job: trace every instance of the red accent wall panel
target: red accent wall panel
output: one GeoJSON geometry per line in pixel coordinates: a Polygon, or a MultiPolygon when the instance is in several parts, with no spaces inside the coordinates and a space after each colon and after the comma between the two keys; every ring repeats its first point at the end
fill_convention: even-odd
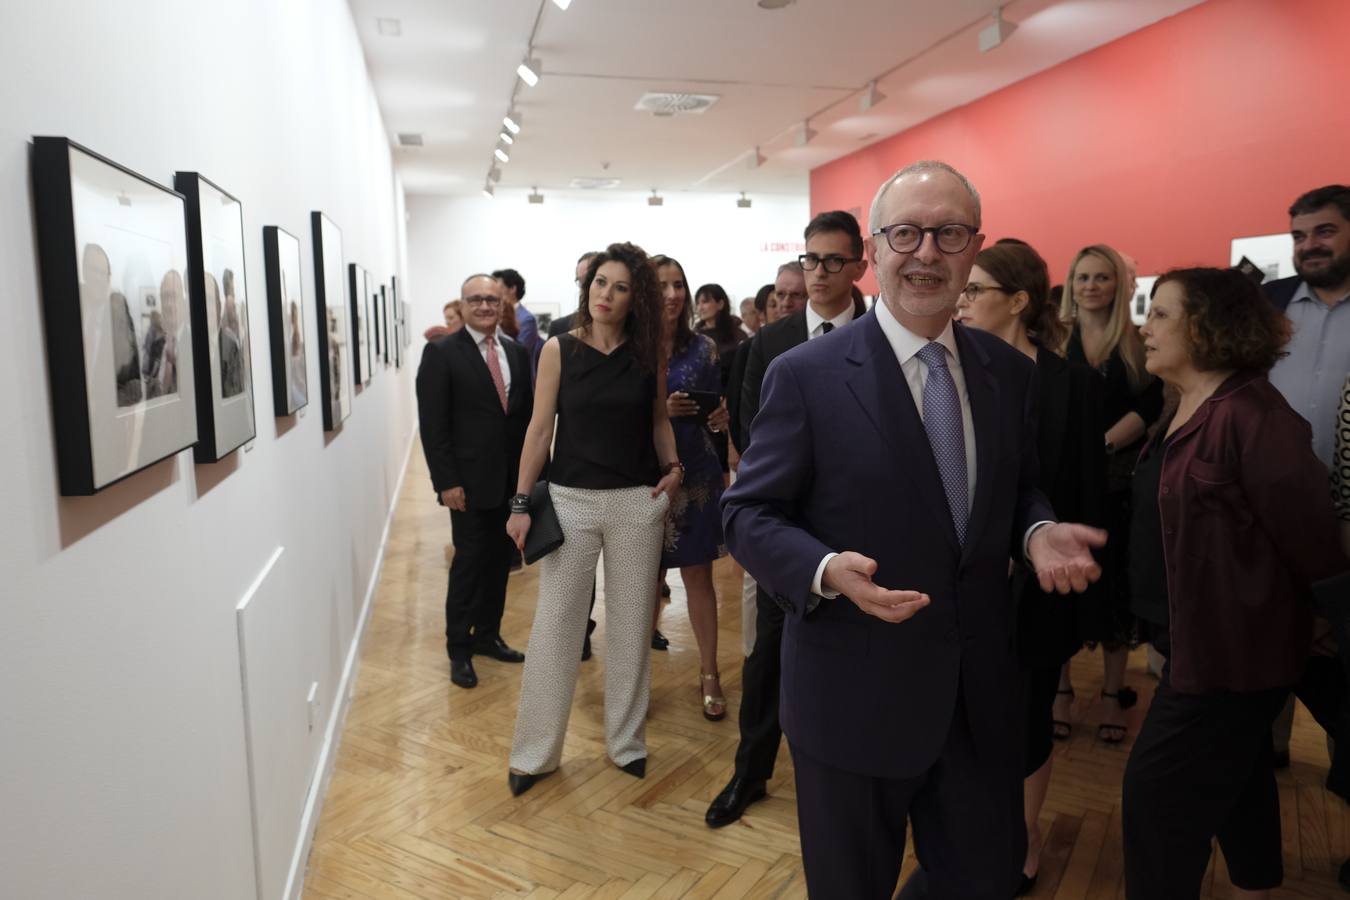
{"type": "MultiPolygon", "coordinates": [[[[810,176],[811,212],[859,207],[864,219],[876,188],[899,168],[920,158],[942,158],[967,174],[981,193],[988,240],[1015,235],[1037,247],[1050,264],[1053,283],[1063,282],[1071,256],[1084,245],[1104,241],[1135,257],[1142,275],[1185,264],[1227,265],[1232,237],[1283,231],[1288,227],[1287,207],[1299,193],[1319,185],[1350,180],[1350,3],[1346,0],[1211,0],[817,169],[810,176]]],[[[870,271],[864,290],[876,291],[870,271]]]]}

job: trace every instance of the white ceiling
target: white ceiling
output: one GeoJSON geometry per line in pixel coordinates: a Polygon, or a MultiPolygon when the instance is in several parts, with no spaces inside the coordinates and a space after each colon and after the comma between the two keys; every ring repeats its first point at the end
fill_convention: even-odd
{"type": "Polygon", "coordinates": [[[524,126],[502,168],[501,188],[536,186],[556,193],[577,176],[621,178],[621,190],[805,193],[809,170],[1201,2],[1197,0],[1011,0],[1003,14],[1019,28],[1000,48],[980,54],[977,33],[990,22],[995,0],[800,0],[780,11],[765,11],[750,0],[575,0],[566,12],[549,0],[349,0],[405,188],[410,193],[478,193],[484,183],[503,116],[515,96],[524,126]],[[704,114],[659,118],[632,109],[646,90],[718,94],[722,98],[704,114]],[[515,72],[538,20],[532,54],[542,62],[543,77],[534,89],[520,83],[515,72]],[[884,102],[861,114],[858,99],[869,81],[879,76],[884,102]],[[794,133],[808,115],[818,136],[799,148],[794,133]],[[402,36],[379,35],[376,19],[398,18],[402,36]],[[422,133],[423,148],[397,148],[399,132],[422,133]],[[748,165],[757,145],[768,161],[754,170],[748,165]]]}

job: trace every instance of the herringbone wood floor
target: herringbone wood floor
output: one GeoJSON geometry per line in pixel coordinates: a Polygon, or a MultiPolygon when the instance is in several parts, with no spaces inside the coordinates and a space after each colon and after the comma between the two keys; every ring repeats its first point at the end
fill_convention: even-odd
{"type": "MultiPolygon", "coordinates": [[[[710,724],[701,717],[696,687],[698,659],[677,576],[671,579],[674,596],[661,621],[672,648],[654,656],[648,776],[640,782],[614,768],[605,758],[601,713],[604,624],[597,633],[596,658],[583,664],[561,770],[517,800],[508,793],[506,775],[521,667],[476,660],[481,685],[467,692],[450,685],[442,638],[449,516],[434,503],[421,454],[416,451],[403,490],[363,651],[356,690],[313,848],[304,895],[312,900],[440,900],[444,898],[741,898],[804,897],[790,760],[784,746],[768,800],[754,805],[740,823],[715,832],[702,824],[706,805],[731,775],[740,684],[740,572],[729,559],[715,566],[721,613],[719,661],[731,707],[725,721],[710,724]]],[[[1112,748],[1094,740],[1101,657],[1082,652],[1073,663],[1079,700],[1072,740],[1057,746],[1053,784],[1041,821],[1047,842],[1035,897],[1069,900],[1123,897],[1119,788],[1129,743],[1112,748]]],[[[1290,770],[1280,775],[1286,878],[1278,897],[1341,897],[1334,870],[1350,853],[1350,812],[1320,785],[1328,757],[1321,732],[1300,709],[1290,770]]],[[[537,591],[537,572],[512,576],[502,634],[517,648],[526,644],[537,591]]],[[[1132,657],[1128,680],[1142,695],[1129,720],[1136,730],[1154,688],[1141,651],[1132,657]]],[[[1205,897],[1227,897],[1229,885],[1218,853],[1206,878],[1205,897]]]]}

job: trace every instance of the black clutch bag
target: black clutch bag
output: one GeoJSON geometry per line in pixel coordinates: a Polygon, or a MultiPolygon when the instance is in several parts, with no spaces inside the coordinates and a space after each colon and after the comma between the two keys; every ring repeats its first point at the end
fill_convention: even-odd
{"type": "Polygon", "coordinates": [[[530,506],[531,526],[524,543],[523,554],[526,564],[533,564],[562,545],[564,539],[562,530],[553,506],[546,481],[538,481],[530,493],[530,506]]]}

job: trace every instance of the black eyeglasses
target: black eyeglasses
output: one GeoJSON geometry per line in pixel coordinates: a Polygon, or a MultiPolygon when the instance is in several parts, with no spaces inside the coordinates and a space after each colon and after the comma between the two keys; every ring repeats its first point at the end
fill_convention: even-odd
{"type": "Polygon", "coordinates": [[[485,305],[491,307],[498,307],[501,303],[501,298],[488,295],[475,295],[477,296],[466,297],[462,299],[462,303],[467,306],[474,306],[485,305]]]}
{"type": "Polygon", "coordinates": [[[1005,293],[1010,293],[1005,287],[998,285],[985,285],[971,282],[961,291],[967,299],[973,302],[978,300],[979,296],[985,292],[994,291],[1005,293]]]}
{"type": "Polygon", "coordinates": [[[798,261],[804,271],[813,271],[819,266],[823,266],[826,273],[833,274],[841,272],[846,264],[855,263],[861,261],[862,257],[844,257],[836,255],[821,257],[814,254],[804,254],[798,256],[798,261]]]}
{"type": "Polygon", "coordinates": [[[897,223],[872,231],[873,235],[884,234],[891,249],[898,253],[912,253],[919,249],[926,234],[932,234],[939,250],[947,254],[955,254],[963,251],[968,247],[977,231],[974,227],[958,223],[951,223],[930,227],[925,227],[911,223],[897,223]]]}

